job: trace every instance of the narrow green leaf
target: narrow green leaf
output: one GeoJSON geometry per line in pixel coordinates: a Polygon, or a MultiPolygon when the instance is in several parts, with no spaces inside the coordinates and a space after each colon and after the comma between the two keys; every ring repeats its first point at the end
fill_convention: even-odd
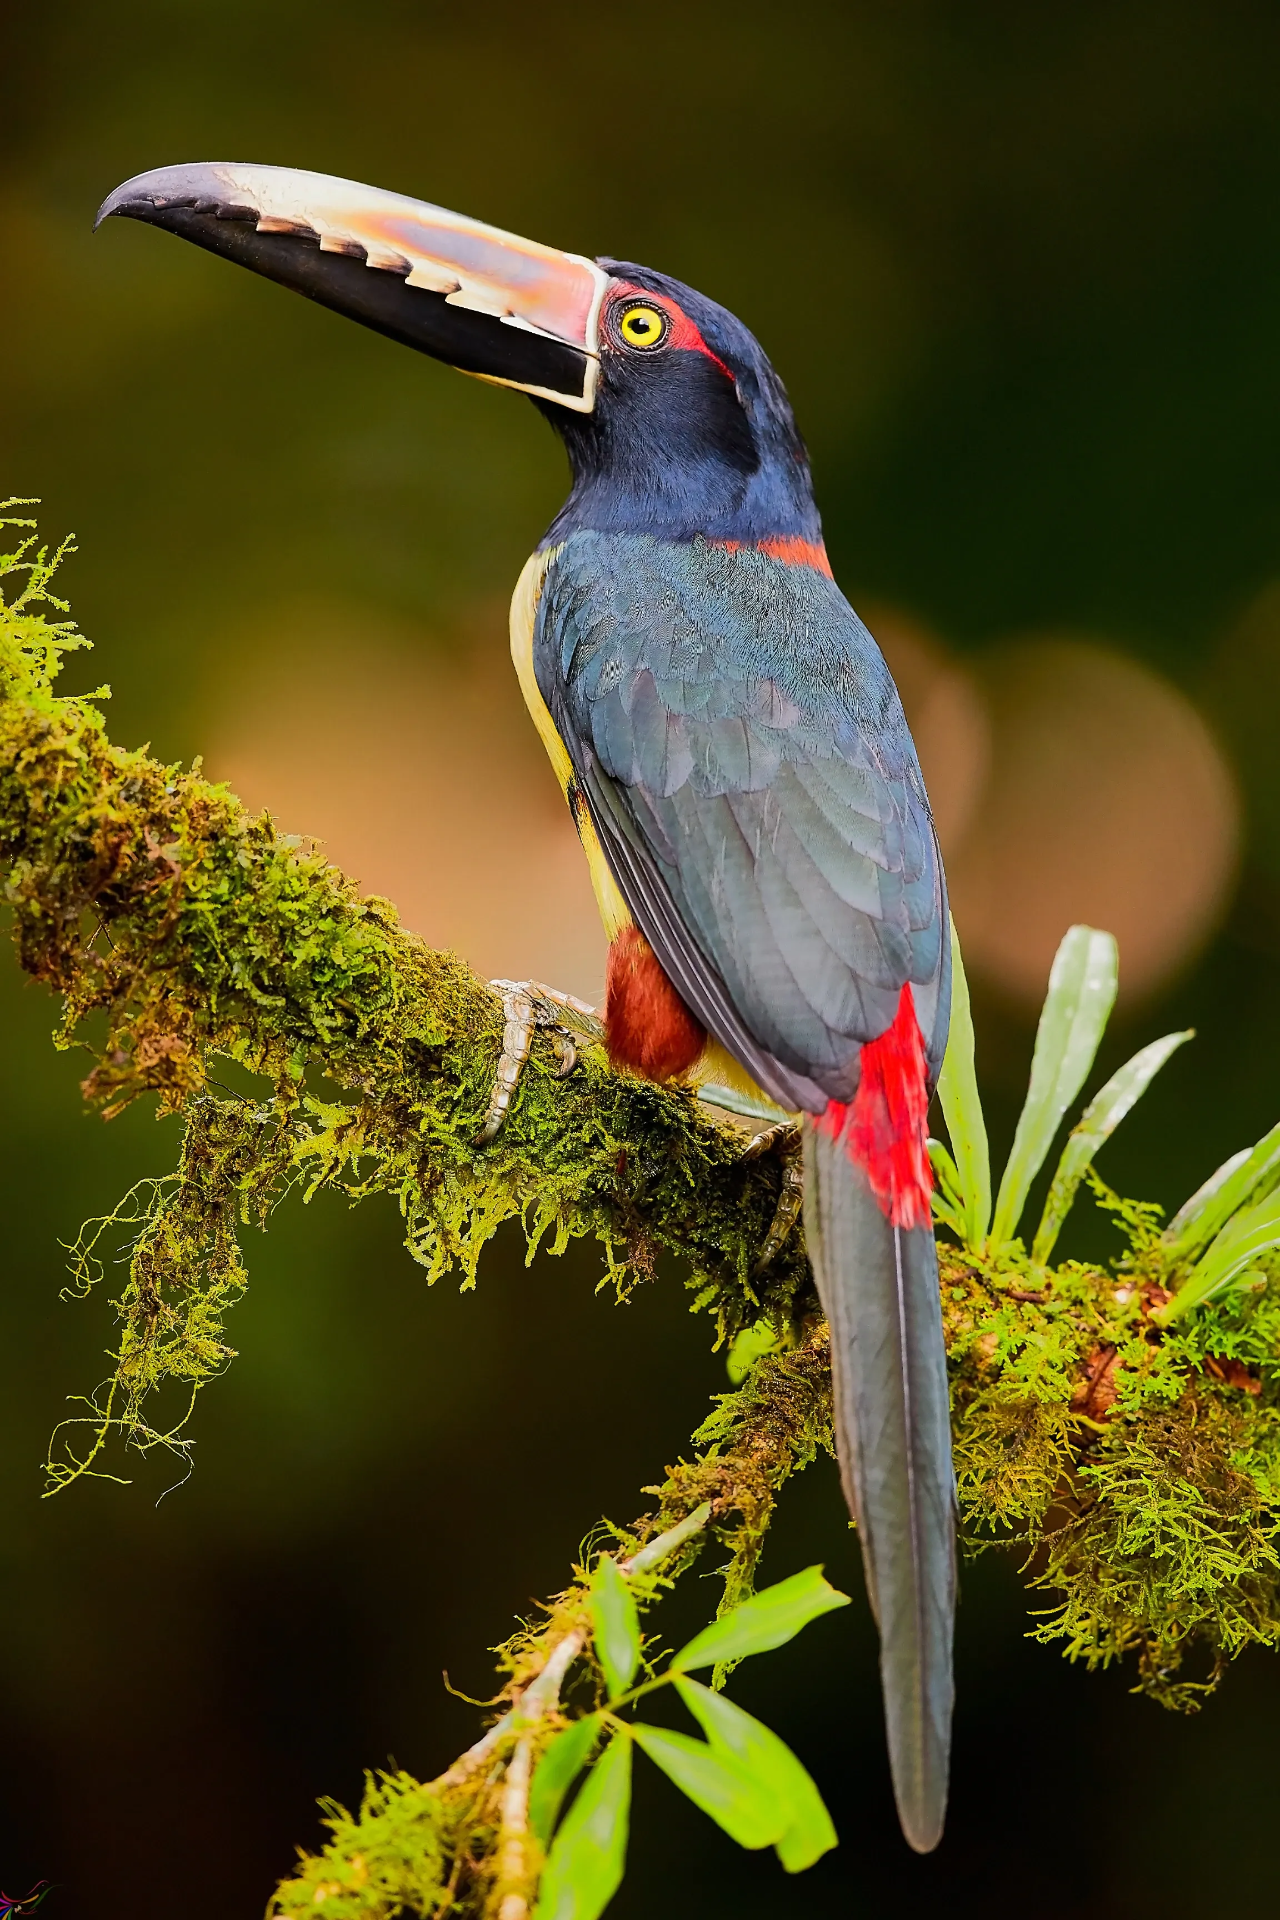
{"type": "Polygon", "coordinates": [[[956,1235],[957,1239],[963,1244],[967,1244],[967,1231],[964,1217],[935,1189],[931,1197],[931,1206],[934,1222],[945,1226],[956,1235]]]}
{"type": "Polygon", "coordinates": [[[953,1206],[963,1206],[963,1196],[960,1175],[946,1144],[930,1136],[927,1141],[927,1148],[935,1177],[936,1187],[953,1206]]]}
{"type": "Polygon", "coordinates": [[[641,1644],[636,1604],[628,1582],[611,1556],[602,1556],[593,1574],[590,1590],[590,1601],[595,1649],[612,1698],[625,1693],[631,1684],[639,1661],[641,1644]]]}
{"type": "Polygon", "coordinates": [[[1248,1269],[1260,1254],[1280,1245],[1280,1188],[1276,1188],[1251,1207],[1233,1215],[1169,1302],[1150,1316],[1158,1324],[1166,1326],[1228,1287],[1248,1269]]]}
{"type": "Polygon", "coordinates": [[[545,1750],[534,1772],[529,1795],[529,1823],[544,1851],[548,1846],[566,1793],[586,1762],[601,1730],[602,1716],[597,1712],[574,1721],[554,1737],[545,1750]]]}
{"type": "Polygon", "coordinates": [[[969,994],[958,937],[952,920],[950,928],[952,967],[952,984],[949,1041],[938,1085],[938,1091],[953,1153],[962,1218],[960,1238],[967,1247],[979,1251],[987,1237],[991,1213],[990,1157],[985,1122],[976,1080],[973,1029],[969,994]]]}
{"type": "Polygon", "coordinates": [[[1030,1258],[1036,1265],[1046,1263],[1084,1175],[1098,1151],[1148,1087],[1152,1079],[1174,1052],[1193,1036],[1193,1029],[1171,1034],[1149,1044],[1122,1066],[1093,1098],[1065,1144],[1044,1207],[1030,1258]]]}
{"type": "Polygon", "coordinates": [[[712,1082],[705,1082],[697,1087],[697,1098],[706,1104],[749,1118],[772,1124],[789,1119],[788,1111],[763,1097],[752,1097],[736,1089],[712,1082]]]}
{"type": "Polygon", "coordinates": [[[1075,1099],[1091,1067],[1115,999],[1118,974],[1117,945],[1113,935],[1079,924],[1069,929],[1056,953],[1037,1032],[1028,1093],[1018,1122],[1013,1147],[1000,1184],[991,1238],[993,1247],[1005,1246],[1015,1236],[1032,1181],[1043,1163],[1069,1104],[1075,1099]]]}
{"type": "Polygon", "coordinates": [[[761,1591],[713,1622],[673,1657],[670,1668],[674,1673],[713,1664],[729,1663],[786,1643],[810,1621],[824,1613],[849,1604],[849,1597],[836,1590],[823,1578],[821,1568],[815,1566],[761,1591]]]}
{"type": "Polygon", "coordinates": [[[616,1735],[596,1764],[559,1829],[544,1868],[533,1920],[598,1920],[623,1878],[628,1833],[631,1785],[631,1743],[625,1734],[616,1735]]]}
{"type": "Polygon", "coordinates": [[[959,1192],[959,1176],[949,1151],[942,1142],[930,1137],[927,1146],[935,1178],[931,1201],[934,1220],[948,1227],[963,1244],[966,1240],[967,1224],[963,1205],[959,1192]]]}
{"type": "Polygon", "coordinates": [[[1237,1210],[1248,1203],[1257,1203],[1280,1182],[1280,1125],[1275,1126],[1245,1156],[1233,1156],[1180,1211],[1164,1234],[1166,1256],[1171,1266],[1197,1257],[1237,1210]]]}
{"type": "Polygon", "coordinates": [[[814,1782],[796,1756],[774,1732],[723,1696],[682,1675],[674,1682],[679,1695],[699,1723],[712,1746],[726,1752],[785,1806],[790,1817],[775,1845],[787,1872],[802,1871],[839,1843],[834,1826],[814,1782]]]}
{"type": "Polygon", "coordinates": [[[1178,1244],[1186,1229],[1199,1218],[1208,1204],[1220,1191],[1229,1177],[1249,1159],[1253,1150],[1247,1146],[1233,1154],[1220,1166],[1190,1195],[1165,1226],[1160,1238],[1167,1248],[1178,1244]]]}
{"type": "Polygon", "coordinates": [[[779,1842],[786,1827],[789,1811],[770,1791],[766,1782],[756,1779],[727,1752],[684,1734],[637,1722],[631,1730],[638,1745],[681,1790],[743,1847],[755,1849],[779,1842]]]}

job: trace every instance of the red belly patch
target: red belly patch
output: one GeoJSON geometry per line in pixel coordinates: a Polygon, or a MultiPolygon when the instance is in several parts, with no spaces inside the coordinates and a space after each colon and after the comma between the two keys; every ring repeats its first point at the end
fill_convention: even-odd
{"type": "Polygon", "coordinates": [[[656,1081],[670,1080],[688,1071],[700,1056],[706,1043],[706,1033],[666,975],[650,944],[636,927],[623,928],[610,945],[607,963],[605,1007],[606,1044],[612,1063],[656,1081]]]}
{"type": "Polygon", "coordinates": [[[932,1172],[927,1149],[927,1073],[924,1045],[909,984],[902,987],[897,1013],[891,1026],[876,1040],[863,1045],[860,1058],[861,1078],[852,1103],[830,1102],[817,1124],[832,1137],[843,1140],[851,1162],[863,1169],[877,1201],[893,1225],[908,1228],[930,1224],[932,1172]]]}

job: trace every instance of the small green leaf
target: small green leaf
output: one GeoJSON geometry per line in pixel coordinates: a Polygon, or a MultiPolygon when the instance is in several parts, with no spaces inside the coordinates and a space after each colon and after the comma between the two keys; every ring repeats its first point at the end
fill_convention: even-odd
{"type": "Polygon", "coordinates": [[[1166,1036],[1149,1044],[1120,1068],[1094,1097],[1065,1143],[1044,1207],[1031,1254],[1033,1264],[1046,1264],[1084,1175],[1098,1151],[1134,1105],[1172,1054],[1194,1035],[1192,1029],[1166,1036]]]}
{"type": "Polygon", "coordinates": [[[598,1920],[623,1878],[629,1822],[631,1782],[631,1744],[626,1734],[617,1734],[597,1762],[558,1831],[543,1872],[534,1920],[598,1920]]]}
{"type": "Polygon", "coordinates": [[[681,1790],[743,1847],[754,1849],[777,1843],[785,1830],[790,1811],[770,1792],[767,1783],[755,1779],[729,1753],[690,1736],[640,1723],[631,1728],[636,1742],[681,1790]]]}
{"type": "Polygon", "coordinates": [[[1234,1156],[1199,1190],[1173,1220],[1163,1236],[1166,1256],[1171,1266],[1197,1257],[1238,1209],[1251,1202],[1256,1204],[1280,1182],[1280,1124],[1268,1132],[1247,1154],[1234,1156]]]}
{"type": "Polygon", "coordinates": [[[636,1603],[628,1583],[611,1556],[601,1556],[593,1575],[590,1590],[590,1599],[595,1649],[612,1698],[625,1693],[631,1684],[639,1661],[641,1645],[636,1603]]]}
{"type": "Polygon", "coordinates": [[[1079,924],[1069,929],[1055,955],[1046,999],[1039,1020],[1028,1093],[1017,1126],[1013,1147],[1000,1184],[991,1236],[993,1248],[1000,1248],[1015,1237],[1030,1186],[1043,1163],[1069,1104],[1075,1099],[1091,1067],[1114,1002],[1118,976],[1117,945],[1113,935],[1079,924]]]}
{"type": "Polygon", "coordinates": [[[595,1713],[574,1721],[554,1737],[545,1750],[534,1772],[529,1798],[529,1820],[531,1828],[544,1849],[548,1847],[565,1795],[586,1762],[601,1730],[601,1714],[595,1713]]]}
{"type": "Polygon", "coordinates": [[[752,1097],[736,1089],[712,1082],[704,1082],[697,1087],[697,1098],[705,1103],[747,1118],[771,1124],[786,1120],[790,1117],[787,1110],[762,1096],[752,1097]]]}
{"type": "Polygon", "coordinates": [[[1150,1316],[1157,1324],[1166,1326],[1236,1282],[1260,1255],[1280,1245],[1280,1189],[1274,1189],[1253,1206],[1233,1215],[1168,1303],[1150,1316]]]}
{"type": "Polygon", "coordinates": [[[962,1218],[959,1233],[963,1245],[979,1251],[987,1237],[991,1212],[990,1158],[985,1122],[976,1080],[973,1029],[969,993],[958,939],[953,920],[950,929],[952,968],[952,985],[949,1041],[938,1085],[938,1091],[953,1153],[962,1218]]]}
{"type": "Polygon", "coordinates": [[[674,1673],[713,1664],[726,1664],[785,1644],[809,1622],[824,1613],[849,1604],[849,1597],[835,1589],[823,1578],[821,1568],[815,1566],[761,1591],[713,1622],[673,1657],[670,1668],[674,1673]]]}
{"type": "Polygon", "coordinates": [[[679,1695],[699,1723],[712,1746],[726,1752],[784,1805],[790,1816],[776,1844],[781,1863],[789,1873],[804,1870],[839,1842],[832,1822],[814,1782],[795,1755],[775,1733],[723,1696],[681,1675],[674,1682],[679,1695]]]}
{"type": "Polygon", "coordinates": [[[726,1359],[726,1369],[730,1383],[737,1387],[744,1380],[754,1364],[762,1355],[773,1350],[777,1343],[777,1333],[769,1321],[762,1319],[743,1329],[735,1336],[726,1359]]]}

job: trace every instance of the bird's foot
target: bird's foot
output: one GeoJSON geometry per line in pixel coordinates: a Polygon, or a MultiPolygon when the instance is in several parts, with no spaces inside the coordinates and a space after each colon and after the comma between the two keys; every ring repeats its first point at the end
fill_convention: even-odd
{"type": "Polygon", "coordinates": [[[496,979],[489,983],[501,996],[504,1018],[503,1043],[487,1111],[475,1144],[484,1146],[497,1135],[507,1116],[530,1052],[534,1033],[539,1027],[550,1031],[560,1059],[556,1077],[565,1078],[578,1063],[574,1036],[597,1040],[603,1038],[603,1025],[597,1012],[582,1001],[537,982],[496,979]]]}
{"type": "Polygon", "coordinates": [[[755,1135],[745,1150],[743,1159],[756,1159],[775,1152],[780,1162],[780,1189],[774,1215],[752,1270],[752,1277],[757,1278],[767,1270],[789,1237],[802,1210],[804,1190],[801,1130],[795,1122],[787,1121],[769,1127],[755,1135]]]}

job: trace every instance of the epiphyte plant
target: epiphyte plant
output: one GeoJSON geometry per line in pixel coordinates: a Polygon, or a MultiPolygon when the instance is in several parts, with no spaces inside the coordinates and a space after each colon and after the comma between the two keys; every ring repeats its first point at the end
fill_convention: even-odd
{"type": "MultiPolygon", "coordinates": [[[[993,1206],[988,1140],[975,1069],[974,1035],[967,982],[959,942],[952,927],[953,980],[951,1036],[937,1090],[952,1148],[931,1139],[930,1155],[937,1183],[933,1200],[935,1219],[953,1233],[960,1247],[977,1257],[995,1261],[1015,1244],[1031,1186],[1047,1157],[1066,1113],[1088,1076],[1114,1005],[1118,981],[1118,949],[1112,934],[1078,924],[1069,929],[1056,953],[1037,1031],[1029,1088],[993,1206]]],[[[1183,1204],[1150,1248],[1145,1277],[1163,1286],[1169,1297],[1152,1303],[1150,1317],[1157,1327],[1169,1327],[1197,1307],[1231,1290],[1254,1291],[1266,1281],[1254,1262],[1280,1246],[1280,1130],[1279,1124],[1252,1147],[1238,1150],[1183,1204]]],[[[1175,1052],[1195,1035],[1187,1029],[1153,1040],[1115,1071],[1086,1107],[1062,1149],[1029,1251],[1031,1269],[1045,1269],[1070,1209],[1096,1155],[1175,1052]]]]}

